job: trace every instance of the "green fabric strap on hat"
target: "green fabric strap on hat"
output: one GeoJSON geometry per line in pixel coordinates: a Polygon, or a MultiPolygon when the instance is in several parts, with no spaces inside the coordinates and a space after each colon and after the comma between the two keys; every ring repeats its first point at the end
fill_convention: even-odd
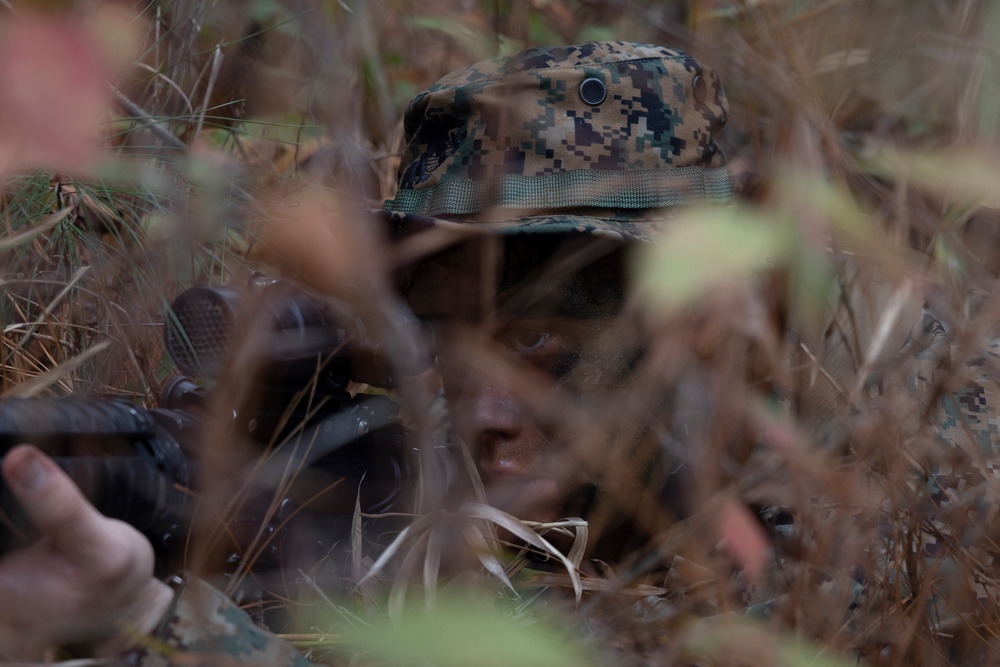
{"type": "Polygon", "coordinates": [[[499,208],[518,209],[554,209],[591,207],[615,209],[653,209],[706,201],[730,201],[734,195],[732,177],[725,168],[683,167],[685,168],[623,171],[578,170],[529,176],[513,174],[504,175],[498,182],[477,181],[466,179],[445,180],[434,186],[417,190],[407,189],[398,191],[395,198],[386,202],[385,209],[397,212],[430,216],[473,214],[499,208]]]}

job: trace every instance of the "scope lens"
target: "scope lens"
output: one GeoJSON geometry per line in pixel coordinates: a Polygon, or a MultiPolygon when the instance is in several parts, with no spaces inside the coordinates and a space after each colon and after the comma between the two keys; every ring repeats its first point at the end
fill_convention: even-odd
{"type": "Polygon", "coordinates": [[[179,368],[186,373],[197,376],[215,378],[220,373],[233,341],[236,326],[234,312],[224,290],[219,288],[193,288],[181,294],[173,303],[167,318],[165,336],[167,350],[179,368]]]}

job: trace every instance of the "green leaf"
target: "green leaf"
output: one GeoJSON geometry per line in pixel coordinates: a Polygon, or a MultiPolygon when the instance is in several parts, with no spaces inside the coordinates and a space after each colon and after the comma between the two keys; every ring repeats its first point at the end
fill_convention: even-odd
{"type": "Polygon", "coordinates": [[[352,628],[348,642],[351,648],[365,654],[369,661],[398,665],[419,665],[432,664],[436,667],[510,667],[515,664],[521,667],[583,667],[594,664],[581,642],[571,640],[562,629],[552,623],[503,613],[485,602],[467,598],[445,597],[438,600],[432,612],[406,612],[397,622],[391,623],[386,619],[372,623],[370,627],[352,628]]]}
{"type": "Polygon", "coordinates": [[[791,245],[788,225],[765,216],[747,207],[724,207],[693,209],[680,214],[659,239],[640,255],[635,267],[638,288],[651,305],[671,310],[689,306],[719,289],[748,280],[785,259],[791,245]]]}
{"type": "Polygon", "coordinates": [[[514,39],[500,33],[497,37],[499,45],[499,51],[497,55],[502,56],[507,56],[512,55],[526,48],[526,44],[520,40],[514,39]]]}
{"type": "Polygon", "coordinates": [[[528,16],[528,36],[532,44],[559,44],[563,41],[557,31],[552,28],[542,14],[536,11],[531,11],[528,16]]]}
{"type": "Polygon", "coordinates": [[[891,176],[923,190],[941,195],[975,202],[979,205],[991,208],[1000,208],[1000,163],[988,153],[972,150],[964,150],[949,152],[938,150],[906,150],[884,149],[866,165],[873,174],[891,176]]]}
{"type": "Polygon", "coordinates": [[[577,35],[576,42],[580,43],[594,41],[614,41],[616,38],[616,31],[613,26],[603,25],[589,25],[582,28],[577,35]]]}
{"type": "Polygon", "coordinates": [[[823,213],[823,221],[830,226],[832,230],[842,234],[865,247],[870,244],[875,227],[872,218],[859,209],[855,201],[846,190],[828,181],[819,174],[812,174],[786,169],[779,174],[776,189],[781,200],[794,207],[797,212],[803,207],[823,213]]]}
{"type": "Polygon", "coordinates": [[[834,280],[834,274],[829,255],[809,246],[802,244],[790,260],[791,278],[790,285],[792,301],[797,315],[805,321],[818,322],[826,315],[829,309],[828,297],[834,280]]]}

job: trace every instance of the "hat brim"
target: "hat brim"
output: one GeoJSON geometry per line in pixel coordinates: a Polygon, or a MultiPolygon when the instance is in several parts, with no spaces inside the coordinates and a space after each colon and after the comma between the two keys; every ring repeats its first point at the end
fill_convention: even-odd
{"type": "Polygon", "coordinates": [[[435,229],[445,233],[452,232],[457,236],[535,234],[591,235],[626,242],[646,242],[657,236],[667,226],[674,216],[670,209],[660,209],[641,216],[616,216],[610,217],[591,215],[533,215],[504,219],[482,218],[474,220],[445,219],[383,210],[374,213],[388,220],[392,226],[394,238],[404,238],[426,230],[435,229]]]}

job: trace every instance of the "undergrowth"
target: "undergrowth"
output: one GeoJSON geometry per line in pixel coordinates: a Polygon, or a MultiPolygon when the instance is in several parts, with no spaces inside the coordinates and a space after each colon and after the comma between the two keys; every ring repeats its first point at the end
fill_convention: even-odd
{"type": "MultiPolygon", "coordinates": [[[[546,1],[342,2],[163,0],[117,4],[0,2],[1,39],[22,49],[27,75],[0,64],[0,167],[3,171],[0,296],[3,396],[113,395],[154,408],[162,381],[177,373],[160,335],[167,303],[191,285],[246,285],[253,272],[293,277],[352,306],[388,312],[396,307],[384,271],[431,247],[386,248],[367,213],[393,194],[405,101],[451,69],[525,47],[608,38],[686,48],[720,73],[733,110],[722,139],[742,200],[728,210],[687,212],[636,265],[637,296],[629,306],[655,341],[635,377],[596,415],[568,402],[560,416],[582,431],[612,435],[630,427],[619,420],[666,394],[679,417],[664,420],[661,445],[683,452],[691,481],[683,518],[647,506],[642,518],[654,539],[619,563],[585,559],[586,524],[529,525],[477,501],[454,508],[428,499],[419,516],[403,516],[380,554],[368,549],[359,511],[344,517],[346,563],[301,563],[278,578],[254,575],[251,565],[267,556],[271,538],[256,532],[236,574],[205,573],[316,659],[339,664],[851,664],[962,664],[995,662],[1000,613],[996,599],[996,427],[985,440],[971,427],[952,444],[934,437],[939,401],[968,404],[994,395],[1000,370],[989,345],[998,317],[997,155],[1000,11],[990,2],[971,0],[546,1]],[[54,47],[69,37],[96,54],[54,85],[38,73],[74,52],[54,47]],[[17,40],[26,25],[49,41],[17,40]],[[907,338],[892,338],[909,321],[907,338]]],[[[432,372],[392,392],[424,447],[453,444],[432,372]]],[[[232,466],[204,489],[204,515],[229,519],[247,483],[232,466]]],[[[215,382],[214,412],[252,403],[249,366],[215,382]]],[[[209,521],[186,551],[194,565],[225,543],[226,531],[209,521]]],[[[217,422],[202,435],[206,459],[235,447],[217,422]]],[[[281,508],[271,506],[252,516],[281,527],[281,508]]]]}

